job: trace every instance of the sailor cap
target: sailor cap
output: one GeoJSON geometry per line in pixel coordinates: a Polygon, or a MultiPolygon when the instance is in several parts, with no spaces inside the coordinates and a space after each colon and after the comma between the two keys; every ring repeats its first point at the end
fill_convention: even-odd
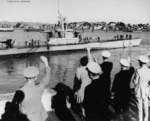
{"type": "Polygon", "coordinates": [[[112,55],[111,54],[109,51],[102,51],[102,56],[108,58],[112,55]]]}
{"type": "Polygon", "coordinates": [[[148,57],[146,56],[141,55],[141,56],[138,57],[138,60],[143,63],[147,64],[149,61],[148,57]]]}
{"type": "Polygon", "coordinates": [[[24,77],[30,78],[38,76],[39,72],[39,69],[37,67],[33,66],[30,66],[26,68],[25,69],[23,73],[24,77]]]}
{"type": "Polygon", "coordinates": [[[130,62],[126,59],[122,58],[120,60],[120,64],[125,67],[129,67],[130,66],[130,62]]]}
{"type": "Polygon", "coordinates": [[[100,74],[102,72],[101,68],[99,64],[95,62],[89,62],[87,65],[87,69],[91,72],[95,74],[100,74]]]}

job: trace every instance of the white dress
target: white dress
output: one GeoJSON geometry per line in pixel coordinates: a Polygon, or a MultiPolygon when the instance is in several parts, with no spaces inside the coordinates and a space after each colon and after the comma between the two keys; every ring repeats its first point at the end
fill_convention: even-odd
{"type": "Polygon", "coordinates": [[[41,101],[41,98],[44,88],[42,85],[36,85],[35,87],[34,82],[27,82],[23,88],[21,89],[25,94],[25,98],[22,103],[22,107],[21,108],[22,112],[26,114],[30,121],[45,121],[48,116],[47,112],[45,111],[41,101]]]}

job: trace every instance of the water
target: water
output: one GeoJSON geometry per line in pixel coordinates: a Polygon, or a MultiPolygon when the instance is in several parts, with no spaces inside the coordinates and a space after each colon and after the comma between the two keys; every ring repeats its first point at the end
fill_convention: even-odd
{"type": "Polygon", "coordinates": [[[54,87],[57,82],[62,81],[67,84],[67,85],[72,86],[72,81],[74,77],[75,71],[79,61],[80,57],[84,55],[85,53],[85,51],[78,52],[74,52],[70,51],[71,52],[62,52],[58,54],[59,53],[53,53],[49,54],[49,53],[42,54],[38,54],[34,55],[34,54],[27,56],[19,56],[13,57],[15,56],[9,57],[1,57],[0,60],[0,92],[2,93],[15,90],[15,89],[20,87],[21,86],[25,83],[25,81],[22,75],[22,73],[25,67],[29,65],[34,65],[39,67],[42,74],[39,76],[43,76],[44,69],[44,65],[42,64],[40,60],[40,56],[43,55],[49,58],[49,63],[52,70],[51,74],[50,87],[54,87]]]}
{"type": "MultiPolygon", "coordinates": [[[[13,91],[19,88],[24,85],[25,81],[22,75],[22,73],[25,67],[29,65],[34,65],[39,67],[40,68],[40,72],[39,81],[40,81],[43,75],[44,69],[44,65],[41,63],[40,58],[41,55],[48,57],[50,66],[51,66],[52,71],[51,72],[51,78],[50,82],[49,87],[53,87],[59,82],[63,82],[72,87],[73,83],[73,81],[76,69],[78,67],[80,58],[84,55],[86,55],[86,50],[81,50],[83,51],[65,51],[61,52],[45,53],[33,54],[29,55],[0,57],[0,93],[12,92],[13,91]]],[[[126,57],[131,54],[133,66],[137,67],[137,61],[135,61],[138,55],[142,54],[146,54],[150,51],[150,46],[147,46],[147,42],[148,44],[150,40],[150,33],[134,33],[135,38],[136,37],[141,37],[143,40],[142,45],[143,46],[126,49],[116,49],[110,50],[112,54],[111,58],[110,59],[114,64],[112,74],[112,81],[114,76],[118,71],[119,71],[120,67],[118,62],[121,57],[126,57]]],[[[102,61],[101,58],[101,50],[92,50],[92,54],[97,58],[99,63],[102,61]]],[[[104,37],[102,38],[115,35],[117,34],[113,32],[111,33],[102,33],[104,32],[98,33],[99,32],[95,33],[104,37]]],[[[35,35],[33,34],[32,36],[36,36],[36,33],[35,35]]],[[[4,33],[0,35],[2,36],[4,33]]]]}

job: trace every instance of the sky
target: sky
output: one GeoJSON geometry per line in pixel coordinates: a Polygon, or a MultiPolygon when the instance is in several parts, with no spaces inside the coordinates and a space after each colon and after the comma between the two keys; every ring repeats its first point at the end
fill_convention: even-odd
{"type": "Polygon", "coordinates": [[[58,7],[62,15],[66,17],[68,22],[81,21],[97,22],[104,21],[108,22],[113,21],[117,22],[120,21],[127,23],[135,24],[140,23],[150,23],[150,0],[0,0],[0,21],[11,21],[15,22],[17,21],[34,22],[53,23],[57,23],[58,17],[58,13],[57,15],[58,7]]]}

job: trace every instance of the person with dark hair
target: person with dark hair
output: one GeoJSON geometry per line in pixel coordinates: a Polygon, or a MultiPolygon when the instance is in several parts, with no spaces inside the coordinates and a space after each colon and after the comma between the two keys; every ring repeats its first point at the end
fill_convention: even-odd
{"type": "Polygon", "coordinates": [[[74,112],[78,114],[81,118],[85,117],[85,112],[83,106],[82,108],[82,103],[84,99],[84,93],[86,86],[90,84],[91,83],[91,79],[89,78],[88,73],[86,69],[88,62],[94,61],[93,60],[93,59],[90,52],[90,48],[91,47],[87,46],[87,56],[83,56],[80,60],[80,65],[77,69],[74,80],[73,90],[76,98],[76,103],[73,105],[72,106],[74,112]]]}
{"type": "Polygon", "coordinates": [[[88,73],[86,69],[88,62],[89,62],[93,61],[90,51],[90,47],[85,48],[87,49],[87,52],[88,56],[83,56],[80,60],[80,65],[77,69],[74,81],[74,85],[73,89],[75,93],[75,94],[77,97],[77,101],[78,103],[82,103],[82,102],[84,98],[84,91],[86,86],[91,83],[91,79],[89,78],[88,73]]]}
{"type": "Polygon", "coordinates": [[[86,76],[89,80],[87,73],[86,69],[85,69],[87,65],[88,61],[88,57],[87,56],[83,56],[80,60],[80,67],[78,67],[76,73],[74,81],[74,87],[73,88],[74,92],[76,92],[81,88],[81,84],[84,78],[87,82],[86,76]]]}
{"type": "Polygon", "coordinates": [[[15,93],[14,98],[13,96],[12,102],[6,102],[5,108],[5,112],[2,116],[2,117],[1,121],[29,121],[29,120],[26,115],[21,112],[20,110],[20,106],[24,98],[24,96],[25,96],[23,91],[19,90],[18,89],[15,93]]]}
{"type": "Polygon", "coordinates": [[[87,56],[83,56],[80,61],[81,66],[86,66],[88,62],[88,57],[87,56]]]}
{"type": "Polygon", "coordinates": [[[62,83],[58,83],[53,89],[57,92],[56,95],[53,96],[52,101],[52,107],[55,111],[56,114],[61,121],[75,121],[75,120],[69,109],[68,108],[70,107],[67,107],[68,102],[69,104],[70,92],[72,91],[69,87],[62,83]]]}

